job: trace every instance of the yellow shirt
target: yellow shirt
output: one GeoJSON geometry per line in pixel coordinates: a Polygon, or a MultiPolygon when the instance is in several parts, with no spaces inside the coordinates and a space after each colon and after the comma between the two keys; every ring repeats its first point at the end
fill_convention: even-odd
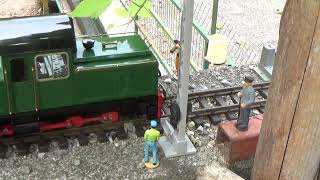
{"type": "Polygon", "coordinates": [[[155,142],[159,141],[160,136],[160,132],[157,130],[152,128],[150,129],[145,131],[144,136],[144,140],[147,141],[155,142]]]}

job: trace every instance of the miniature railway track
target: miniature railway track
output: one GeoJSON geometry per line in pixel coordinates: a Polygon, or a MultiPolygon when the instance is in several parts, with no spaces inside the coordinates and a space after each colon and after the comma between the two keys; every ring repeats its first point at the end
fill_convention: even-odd
{"type": "MultiPolygon", "coordinates": [[[[239,110],[239,98],[236,94],[243,88],[239,86],[240,87],[234,87],[194,92],[189,93],[188,97],[188,101],[193,105],[192,110],[188,113],[188,117],[192,119],[207,117],[213,124],[217,124],[223,120],[230,119],[228,120],[237,119],[237,114],[239,110]]],[[[260,113],[264,113],[264,109],[266,101],[268,94],[269,83],[261,83],[259,84],[254,84],[253,86],[256,92],[256,98],[255,102],[251,108],[256,110],[260,113]]],[[[163,113],[162,117],[167,117],[171,116],[170,109],[168,105],[175,99],[172,95],[171,97],[167,97],[164,101],[163,113]]]]}
{"type": "Polygon", "coordinates": [[[130,120],[126,120],[115,123],[97,123],[89,126],[85,126],[80,128],[72,128],[43,133],[34,134],[30,134],[27,136],[4,137],[0,139],[0,158],[5,158],[8,156],[8,152],[14,150],[16,154],[20,155],[24,155],[28,153],[34,145],[38,145],[38,152],[48,152],[50,146],[52,142],[56,142],[60,149],[65,149],[69,147],[68,139],[73,139],[77,138],[80,146],[83,146],[88,144],[90,140],[90,136],[94,135],[96,139],[95,141],[102,142],[106,142],[109,135],[114,138],[123,139],[127,138],[127,134],[124,129],[118,127],[123,127],[125,123],[130,123],[137,124],[141,123],[144,118],[137,118],[130,120]]]}
{"type": "MultiPolygon", "coordinates": [[[[98,123],[80,128],[72,128],[37,134],[31,134],[27,136],[4,137],[0,139],[0,158],[7,158],[8,152],[13,151],[19,155],[25,155],[36,143],[39,152],[45,152],[49,151],[49,147],[52,142],[57,142],[60,149],[64,149],[68,148],[68,139],[72,139],[77,138],[80,146],[87,145],[91,134],[95,134],[98,142],[107,142],[107,136],[112,136],[121,139],[127,138],[127,134],[123,127],[125,123],[131,123],[137,126],[136,134],[139,136],[143,135],[142,123],[144,123],[143,118],[132,118],[134,119],[123,120],[116,123],[98,123]]],[[[242,87],[232,87],[230,88],[226,88],[195,92],[189,93],[189,102],[199,107],[193,107],[192,111],[187,116],[192,119],[208,117],[214,125],[225,119],[224,116],[228,119],[235,119],[236,115],[233,114],[239,110],[239,100],[235,93],[240,91],[242,87]],[[228,96],[232,102],[228,102],[228,96]]],[[[256,99],[257,99],[253,106],[253,109],[257,109],[260,113],[264,113],[264,108],[268,92],[269,83],[264,83],[260,84],[255,84],[254,87],[257,93],[256,99]]],[[[171,116],[168,104],[174,100],[174,97],[168,97],[164,99],[163,113],[162,117],[167,117],[171,116]]]]}

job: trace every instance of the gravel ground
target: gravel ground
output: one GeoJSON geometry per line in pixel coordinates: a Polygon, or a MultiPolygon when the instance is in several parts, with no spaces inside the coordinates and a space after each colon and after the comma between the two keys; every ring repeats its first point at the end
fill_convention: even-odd
{"type": "Polygon", "coordinates": [[[15,1],[9,0],[0,0],[0,18],[19,17],[26,16],[30,16],[39,15],[41,12],[41,8],[38,2],[38,0],[13,0],[15,1]]]}
{"type": "MultiPolygon", "coordinates": [[[[135,138],[123,141],[116,141],[112,143],[96,143],[83,147],[75,145],[70,145],[68,150],[56,150],[46,153],[33,153],[25,157],[13,157],[0,161],[1,172],[0,173],[0,179],[88,179],[139,179],[196,179],[197,175],[208,165],[213,161],[217,161],[219,154],[214,146],[213,140],[210,145],[205,145],[201,147],[197,147],[198,152],[196,154],[179,158],[165,159],[162,151],[160,149],[159,156],[161,165],[158,169],[152,170],[148,170],[144,168],[144,163],[142,163],[144,145],[142,138],[135,138]]],[[[211,130],[216,128],[211,126],[211,130]]]]}
{"type": "Polygon", "coordinates": [[[260,54],[262,49],[262,45],[269,43],[272,44],[277,45],[278,40],[279,36],[279,26],[281,15],[277,10],[278,8],[281,13],[284,6],[286,0],[258,0],[260,1],[252,0],[219,0],[219,8],[218,15],[223,17],[227,19],[232,25],[238,36],[242,39],[249,45],[257,48],[256,51],[260,54]]]}
{"type": "Polygon", "coordinates": [[[65,150],[60,150],[56,147],[51,147],[49,153],[44,153],[34,152],[26,156],[20,157],[11,152],[9,159],[0,160],[0,179],[77,179],[117,179],[121,180],[130,179],[134,180],[149,179],[195,179],[204,175],[209,167],[214,164],[215,168],[224,167],[220,165],[225,163],[214,140],[217,128],[213,126],[204,126],[204,133],[196,129],[196,127],[189,127],[188,130],[194,132],[195,145],[197,150],[196,154],[176,158],[166,159],[160,147],[158,153],[160,161],[160,165],[158,169],[151,170],[145,169],[143,161],[144,144],[142,138],[133,138],[119,141],[115,140],[111,143],[98,143],[94,142],[86,146],[82,147],[78,145],[76,140],[70,140],[69,148],[65,150]]]}

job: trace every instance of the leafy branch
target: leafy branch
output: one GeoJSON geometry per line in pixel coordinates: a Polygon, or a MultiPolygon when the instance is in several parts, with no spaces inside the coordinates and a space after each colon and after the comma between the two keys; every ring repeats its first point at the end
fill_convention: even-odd
{"type": "MultiPolygon", "coordinates": [[[[151,15],[150,12],[150,7],[148,10],[145,6],[146,3],[151,1],[147,0],[143,0],[145,1],[140,5],[135,2],[131,0],[129,0],[132,4],[138,7],[139,7],[139,8],[132,17],[130,21],[126,23],[122,24],[116,27],[125,26],[123,25],[128,25],[133,22],[136,17],[138,17],[141,10],[144,9],[149,13],[147,14],[143,14],[144,16],[142,17],[145,17],[151,15]]],[[[129,16],[130,10],[129,8],[127,12],[129,16]]],[[[120,15],[121,17],[121,14],[117,14],[120,15]]]]}
{"type": "MultiPolygon", "coordinates": [[[[97,18],[109,7],[113,0],[84,0],[79,3],[79,4],[70,14],[70,16],[75,17],[86,17],[97,18]]],[[[130,0],[130,4],[128,8],[128,10],[126,10],[122,8],[118,8],[117,7],[116,12],[118,16],[126,17],[130,16],[134,18],[138,16],[145,17],[147,18],[151,16],[150,10],[152,6],[151,1],[149,0],[130,0]]]]}
{"type": "Polygon", "coordinates": [[[70,14],[70,16],[75,17],[86,17],[97,18],[109,7],[112,2],[112,0],[82,0],[78,5],[70,14]]]}

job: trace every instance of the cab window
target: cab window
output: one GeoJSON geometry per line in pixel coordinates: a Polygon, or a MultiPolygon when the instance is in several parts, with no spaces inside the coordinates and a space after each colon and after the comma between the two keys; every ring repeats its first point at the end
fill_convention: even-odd
{"type": "Polygon", "coordinates": [[[65,53],[51,53],[49,54],[45,54],[36,56],[35,60],[35,64],[37,72],[37,77],[38,81],[44,81],[58,79],[66,78],[69,76],[68,59],[68,55],[65,53]]]}
{"type": "Polygon", "coordinates": [[[11,81],[16,82],[22,82],[26,80],[26,74],[25,70],[26,70],[24,62],[24,59],[22,58],[16,58],[18,59],[13,59],[10,61],[11,71],[11,81]]]}

